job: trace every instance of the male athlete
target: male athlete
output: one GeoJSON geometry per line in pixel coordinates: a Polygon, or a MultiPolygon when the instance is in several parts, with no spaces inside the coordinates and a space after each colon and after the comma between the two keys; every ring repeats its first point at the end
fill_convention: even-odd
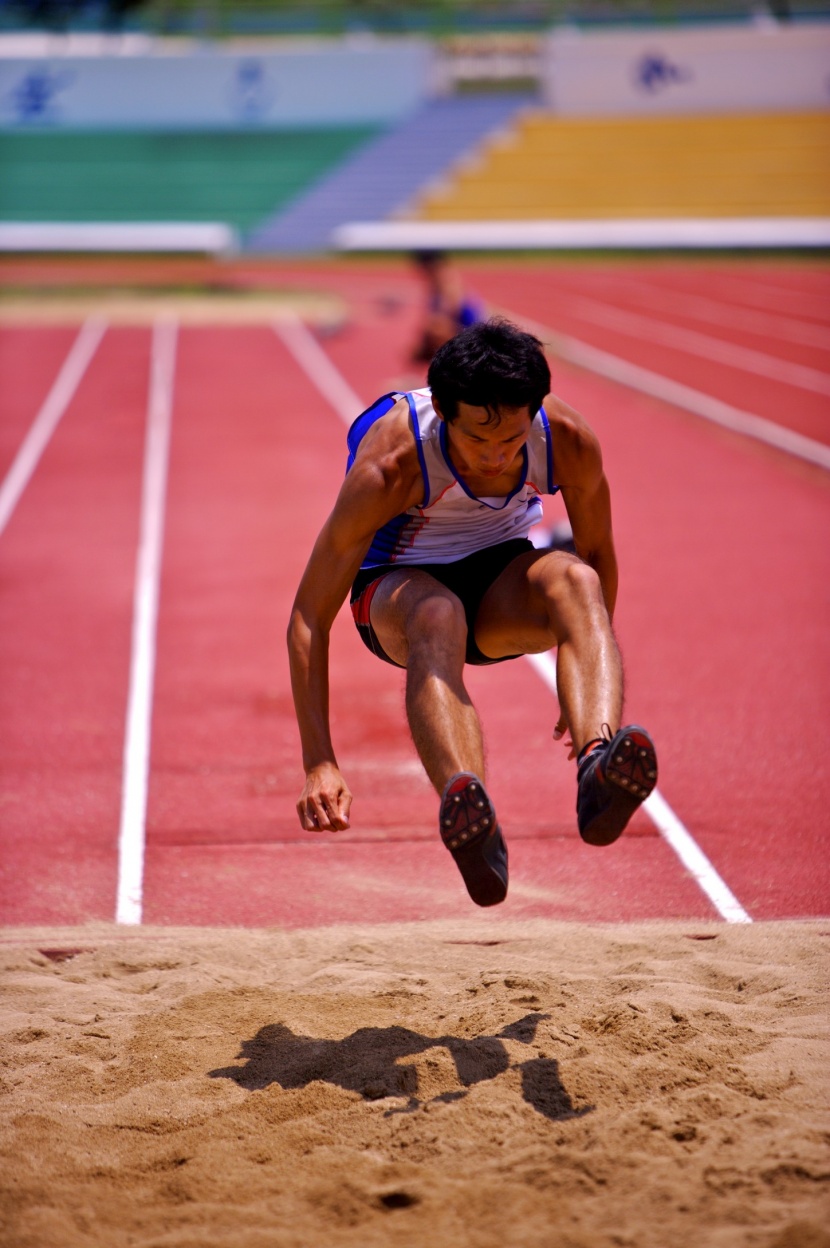
{"type": "Polygon", "coordinates": [[[439,830],[474,902],[483,907],[499,903],[507,896],[507,849],[485,784],[481,724],[463,682],[464,663],[488,664],[557,647],[557,676],[561,715],[553,736],[569,734],[577,763],[577,824],[582,838],[593,846],[613,843],[657,782],[656,754],[649,734],[636,724],[621,728],[623,671],[611,624],[619,579],[612,535],[609,489],[596,436],[576,412],[549,394],[550,372],[539,340],[503,320],[489,320],[466,329],[439,348],[428,370],[429,389],[384,396],[357,418],[348,433],[349,467],[332,512],[317,539],[294,603],[288,634],[293,689],[307,779],[297,807],[303,829],[335,832],[348,827],[352,795],[337,765],[328,719],[328,648],[331,625],[348,592],[360,636],[378,658],[406,669],[406,712],[414,743],[439,799],[439,830]],[[563,494],[577,554],[535,548],[526,535],[542,514],[541,494],[563,494]]]}

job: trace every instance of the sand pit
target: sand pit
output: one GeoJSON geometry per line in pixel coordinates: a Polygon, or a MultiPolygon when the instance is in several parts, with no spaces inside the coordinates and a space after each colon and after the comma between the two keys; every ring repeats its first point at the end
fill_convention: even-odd
{"type": "Polygon", "coordinates": [[[827,967],[830,925],[814,922],[734,926],[682,923],[592,927],[543,921],[495,924],[477,916],[468,921],[306,931],[82,928],[2,931],[3,993],[2,1230],[3,1248],[473,1248],[828,1248],[827,967]]]}

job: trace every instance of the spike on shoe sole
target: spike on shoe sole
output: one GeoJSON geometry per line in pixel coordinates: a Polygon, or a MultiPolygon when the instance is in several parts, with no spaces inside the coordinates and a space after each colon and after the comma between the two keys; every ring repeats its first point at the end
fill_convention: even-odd
{"type": "Polygon", "coordinates": [[[581,837],[589,844],[603,846],[613,843],[621,834],[636,810],[655,788],[657,779],[657,764],[655,747],[647,731],[638,725],[629,725],[618,732],[606,746],[588,755],[590,770],[578,780],[581,789],[591,787],[578,800],[578,820],[581,837]]]}
{"type": "Polygon", "coordinates": [[[471,899],[478,905],[484,907],[498,904],[506,898],[508,883],[507,849],[491,802],[479,778],[472,773],[459,773],[451,778],[444,790],[439,813],[439,828],[443,842],[455,860],[471,899]]]}

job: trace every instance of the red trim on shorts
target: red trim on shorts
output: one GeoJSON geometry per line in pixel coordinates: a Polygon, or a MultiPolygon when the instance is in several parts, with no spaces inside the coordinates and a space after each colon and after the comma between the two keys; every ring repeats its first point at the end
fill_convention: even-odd
{"type": "Polygon", "coordinates": [[[383,578],[382,574],[375,580],[371,582],[351,604],[351,608],[354,620],[357,626],[370,627],[370,610],[373,597],[383,578]]]}

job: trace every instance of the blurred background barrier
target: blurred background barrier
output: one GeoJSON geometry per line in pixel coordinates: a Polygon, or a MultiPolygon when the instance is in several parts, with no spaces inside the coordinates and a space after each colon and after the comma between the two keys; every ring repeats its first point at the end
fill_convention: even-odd
{"type": "Polygon", "coordinates": [[[377,124],[407,115],[427,93],[431,58],[431,46],[421,39],[362,40],[359,46],[336,41],[299,41],[284,49],[241,50],[212,46],[165,46],[145,54],[135,43],[113,53],[105,41],[96,55],[88,55],[89,41],[68,40],[58,56],[53,41],[41,39],[42,55],[25,55],[29,42],[7,41],[6,53],[0,44],[0,123],[5,129],[38,127],[110,130],[142,128],[229,128],[377,124]]]}
{"type": "Polygon", "coordinates": [[[350,222],[334,229],[332,244],[342,251],[472,250],[477,251],[618,249],[623,250],[741,248],[775,249],[780,248],[830,248],[830,218],[798,218],[738,218],[726,221],[701,218],[609,220],[594,221],[574,220],[427,222],[350,222]]]}
{"type": "Polygon", "coordinates": [[[99,252],[199,252],[216,256],[234,255],[239,250],[239,241],[235,231],[223,223],[75,223],[71,222],[27,223],[0,223],[0,250],[13,252],[74,251],[99,252]]]}
{"type": "Polygon", "coordinates": [[[601,31],[555,30],[546,38],[542,71],[546,106],[561,116],[648,116],[812,110],[830,107],[830,27],[816,21],[797,24],[756,21],[742,25],[601,31]]]}
{"type": "Polygon", "coordinates": [[[232,5],[221,0],[0,1],[0,222],[88,226],[62,235],[68,248],[119,249],[118,239],[132,238],[131,248],[152,249],[163,225],[224,227],[232,243],[262,253],[461,247],[827,246],[830,188],[830,1],[752,3],[670,0],[530,0],[500,5],[480,0],[426,0],[421,4],[311,0],[303,6],[273,0],[232,5]],[[130,236],[98,227],[129,224],[130,236]]]}

